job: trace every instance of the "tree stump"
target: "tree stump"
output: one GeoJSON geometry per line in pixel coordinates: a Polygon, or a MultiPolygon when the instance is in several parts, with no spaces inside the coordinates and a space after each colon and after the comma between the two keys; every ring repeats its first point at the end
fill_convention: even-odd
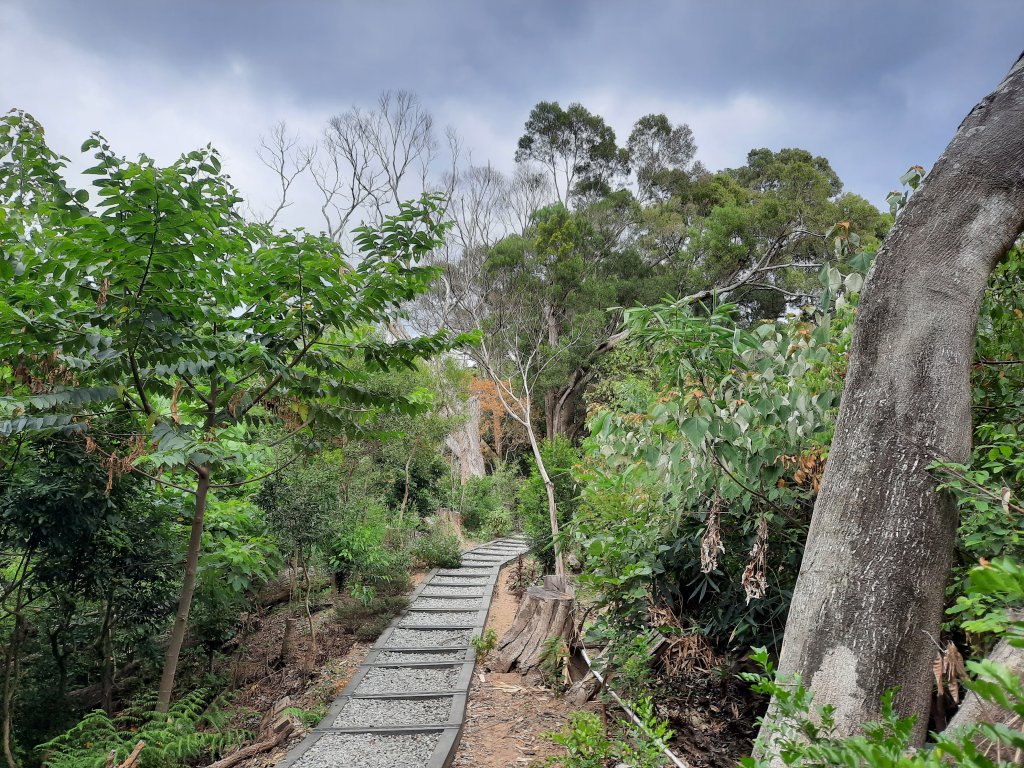
{"type": "Polygon", "coordinates": [[[573,617],[574,595],[570,592],[552,588],[552,584],[546,582],[545,586],[532,586],[527,589],[517,612],[514,622],[500,640],[489,665],[492,671],[503,673],[510,671],[514,666],[523,676],[537,673],[542,663],[545,647],[553,636],[562,638],[570,649],[575,642],[573,617]]]}

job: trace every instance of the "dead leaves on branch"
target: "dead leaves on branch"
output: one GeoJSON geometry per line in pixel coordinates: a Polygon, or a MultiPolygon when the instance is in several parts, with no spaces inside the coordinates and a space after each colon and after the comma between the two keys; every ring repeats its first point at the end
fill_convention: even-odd
{"type": "Polygon", "coordinates": [[[701,561],[701,571],[706,574],[716,570],[718,563],[718,554],[726,552],[721,537],[721,510],[722,502],[720,496],[716,495],[710,511],[709,510],[705,531],[701,539],[700,557],[701,561]]]}
{"type": "Polygon", "coordinates": [[[757,536],[750,552],[750,560],[743,573],[741,580],[742,585],[746,593],[746,601],[748,605],[750,600],[764,597],[767,590],[768,518],[762,516],[758,523],[757,536]]]}
{"type": "Polygon", "coordinates": [[[956,646],[953,642],[948,642],[945,650],[937,650],[933,665],[933,672],[936,685],[936,698],[941,700],[944,692],[948,691],[954,703],[960,703],[960,680],[966,678],[964,659],[956,646]]]}
{"type": "Polygon", "coordinates": [[[814,494],[819,491],[822,477],[824,472],[827,459],[824,448],[820,448],[798,455],[780,455],[779,460],[786,469],[794,469],[793,480],[796,485],[808,487],[814,494]]]}

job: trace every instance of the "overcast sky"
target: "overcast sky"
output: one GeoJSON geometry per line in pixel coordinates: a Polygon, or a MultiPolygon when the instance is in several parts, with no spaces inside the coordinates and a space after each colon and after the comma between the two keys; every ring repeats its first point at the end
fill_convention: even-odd
{"type": "MultiPolygon", "coordinates": [[[[101,130],[122,154],[145,152],[164,162],[210,141],[224,153],[226,168],[256,210],[271,200],[273,179],[255,158],[259,135],[280,119],[312,138],[330,115],[356,104],[370,105],[384,88],[415,91],[439,123],[455,127],[476,161],[511,168],[516,141],[531,107],[539,100],[578,101],[608,119],[623,142],[637,116],[658,111],[693,128],[703,163],[711,169],[741,165],[751,147],[801,147],[828,157],[849,189],[880,205],[908,165],[931,166],[969,109],[997,84],[1024,47],[1024,3],[1020,0],[751,1],[663,2],[636,0],[519,0],[323,1],[319,0],[0,0],[1,106],[27,109],[43,122],[53,148],[72,157],[91,130],[101,130]]],[[[289,211],[289,223],[320,227],[317,211],[305,203],[289,211]]]]}

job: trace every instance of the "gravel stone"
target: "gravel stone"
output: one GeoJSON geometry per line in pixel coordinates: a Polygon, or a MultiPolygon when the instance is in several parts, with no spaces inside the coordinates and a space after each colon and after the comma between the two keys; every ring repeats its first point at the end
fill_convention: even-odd
{"type": "Polygon", "coordinates": [[[389,637],[384,648],[427,648],[459,646],[469,646],[472,630],[468,629],[444,630],[423,630],[396,628],[389,637]]]}
{"type": "Polygon", "coordinates": [[[452,597],[480,598],[484,597],[484,591],[482,587],[472,586],[449,586],[445,585],[437,586],[428,585],[421,593],[422,596],[445,597],[445,596],[452,597]]]}
{"type": "Polygon", "coordinates": [[[370,668],[360,682],[355,692],[356,694],[411,693],[455,690],[461,668],[456,667],[438,668],[398,667],[370,668]]]}
{"type": "Polygon", "coordinates": [[[444,609],[461,611],[462,610],[479,610],[483,608],[482,599],[478,598],[474,599],[449,598],[439,597],[420,597],[410,604],[410,609],[444,609]]]}
{"type": "Polygon", "coordinates": [[[396,735],[390,734],[328,734],[323,736],[309,748],[295,764],[295,768],[394,768],[398,766],[405,768],[421,768],[426,765],[436,748],[440,738],[440,732],[396,735]]]}
{"type": "Polygon", "coordinates": [[[375,664],[398,663],[431,662],[437,663],[450,662],[465,662],[465,651],[458,650],[434,652],[410,652],[386,650],[378,653],[375,664]]]}
{"type": "Polygon", "coordinates": [[[466,574],[467,575],[445,576],[437,575],[430,582],[431,585],[451,584],[474,585],[483,585],[489,580],[490,576],[486,575],[466,574]]]}
{"type": "Polygon", "coordinates": [[[434,626],[471,627],[475,625],[479,613],[470,611],[424,612],[415,612],[409,612],[401,619],[400,626],[406,627],[427,626],[434,626]]]}
{"type": "Polygon", "coordinates": [[[491,569],[488,567],[477,568],[469,567],[454,569],[440,569],[437,573],[438,576],[478,576],[489,577],[491,574],[491,569]]]}
{"type": "Polygon", "coordinates": [[[350,699],[333,722],[333,727],[378,727],[400,725],[443,725],[449,721],[453,700],[450,696],[442,698],[410,699],[350,699]]]}

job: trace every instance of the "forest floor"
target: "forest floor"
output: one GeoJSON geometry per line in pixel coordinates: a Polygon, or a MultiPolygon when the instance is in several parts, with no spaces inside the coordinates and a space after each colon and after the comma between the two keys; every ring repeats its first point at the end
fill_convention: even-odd
{"type": "MultiPolygon", "coordinates": [[[[263,716],[283,697],[289,697],[291,706],[306,713],[302,720],[308,730],[325,716],[330,702],[340,694],[366,656],[374,641],[358,641],[337,622],[333,608],[324,608],[313,615],[317,641],[316,663],[310,664],[310,639],[304,611],[285,605],[260,617],[246,639],[243,651],[225,662],[219,672],[233,678],[235,688],[231,698],[229,719],[224,727],[257,730],[263,716]],[[295,620],[295,633],[291,651],[275,670],[267,662],[279,656],[285,630],[285,622],[290,615],[295,620]]],[[[267,768],[283,760],[289,748],[305,736],[304,730],[276,749],[238,763],[239,768],[267,768]]],[[[418,585],[426,575],[426,570],[412,573],[412,588],[418,585]]]]}
{"type": "MultiPolygon", "coordinates": [[[[304,713],[302,720],[307,729],[319,722],[366,656],[374,641],[359,642],[338,623],[332,607],[324,607],[312,615],[317,637],[316,663],[310,664],[310,640],[304,611],[299,607],[286,604],[253,619],[241,650],[217,664],[213,671],[234,681],[225,727],[256,731],[262,718],[282,697],[289,696],[290,706],[304,713]],[[292,647],[286,659],[279,659],[286,623],[289,616],[296,623],[292,647]]],[[[542,734],[566,728],[570,714],[578,709],[547,688],[537,686],[516,672],[491,673],[480,663],[473,677],[462,736],[452,768],[532,768],[564,750],[542,734]]],[[[676,734],[672,741],[673,750],[695,768],[719,768],[736,765],[740,757],[748,754],[755,731],[754,720],[764,706],[730,671],[693,671],[666,678],[663,669],[655,699],[658,715],[668,718],[676,734]]],[[[486,623],[500,638],[513,622],[520,601],[514,591],[517,582],[515,561],[501,569],[486,623]]],[[[276,749],[239,763],[240,768],[269,768],[284,759],[289,748],[306,735],[304,730],[276,749]]],[[[412,575],[412,588],[419,584],[427,573],[419,570],[412,575]]],[[[601,714],[602,704],[594,700],[585,708],[601,714]]]]}
{"type": "MultiPolygon", "coordinates": [[[[452,768],[523,768],[532,764],[541,764],[546,757],[564,752],[541,733],[560,730],[567,724],[569,715],[577,709],[548,689],[534,686],[516,672],[500,674],[483,671],[484,665],[478,665],[469,694],[466,719],[460,744],[452,768]]],[[[513,622],[520,600],[511,590],[515,566],[514,562],[501,569],[486,627],[495,629],[499,639],[513,622]]]]}

